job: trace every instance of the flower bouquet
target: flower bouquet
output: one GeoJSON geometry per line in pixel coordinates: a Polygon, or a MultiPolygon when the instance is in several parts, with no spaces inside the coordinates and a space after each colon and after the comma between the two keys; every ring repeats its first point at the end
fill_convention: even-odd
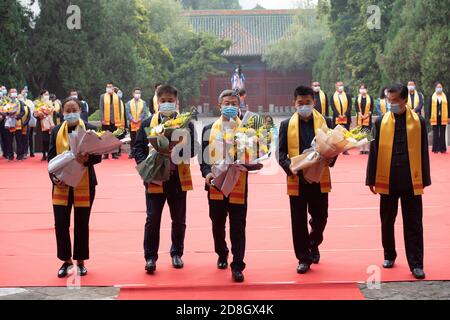
{"type": "Polygon", "coordinates": [[[319,128],[313,141],[310,149],[304,151],[301,155],[291,158],[291,163],[290,168],[293,174],[298,174],[302,169],[305,180],[309,183],[319,182],[324,170],[331,162],[335,158],[341,153],[355,148],[359,148],[371,142],[373,139],[369,131],[358,127],[350,131],[339,125],[332,129],[325,127],[319,128]]]}
{"type": "Polygon", "coordinates": [[[106,153],[115,152],[123,144],[112,133],[106,132],[100,136],[97,132],[91,130],[85,131],[80,125],[76,130],[69,134],[69,140],[70,150],[62,153],[58,155],[49,162],[48,167],[48,172],[55,175],[59,180],[72,187],[76,187],[80,182],[86,169],[84,166],[76,161],[76,155],[82,153],[96,155],[101,155],[106,153]]]}
{"type": "Polygon", "coordinates": [[[55,127],[55,125],[53,119],[52,114],[54,110],[52,106],[48,105],[47,103],[41,100],[38,100],[35,105],[35,112],[37,115],[41,120],[42,131],[49,131],[55,127]]]}
{"type": "Polygon", "coordinates": [[[3,101],[3,103],[1,107],[1,111],[5,116],[5,129],[15,129],[17,124],[16,114],[18,110],[18,105],[12,101],[9,97],[5,97],[3,101]]]}
{"type": "Polygon", "coordinates": [[[162,184],[162,182],[169,180],[170,172],[170,159],[174,145],[181,145],[185,144],[187,139],[184,138],[189,132],[187,128],[193,116],[192,112],[180,114],[176,119],[167,118],[163,120],[161,124],[151,129],[146,127],[146,133],[149,143],[149,155],[145,160],[136,166],[136,169],[142,179],[145,183],[162,184]],[[182,140],[177,138],[182,138],[182,140]]]}

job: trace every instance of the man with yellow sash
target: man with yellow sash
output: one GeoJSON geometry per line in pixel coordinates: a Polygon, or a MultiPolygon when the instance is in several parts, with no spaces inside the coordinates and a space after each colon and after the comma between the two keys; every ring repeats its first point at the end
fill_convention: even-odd
{"type": "MultiPolygon", "coordinates": [[[[121,100],[118,95],[114,91],[114,87],[112,83],[108,83],[106,87],[106,93],[101,95],[100,102],[99,113],[102,125],[102,130],[106,131],[115,132],[118,128],[125,129],[125,109],[121,100]]],[[[113,159],[118,159],[119,157],[118,153],[113,153],[112,155],[113,159]]],[[[108,159],[110,155],[105,154],[103,159],[108,159]]]]}
{"type": "Polygon", "coordinates": [[[142,122],[146,118],[147,112],[147,106],[145,101],[141,99],[141,92],[142,92],[140,88],[135,88],[133,91],[133,98],[126,105],[126,113],[129,120],[130,126],[130,134],[131,140],[129,158],[133,158],[133,149],[135,144],[137,132],[142,122]]]}
{"type": "Polygon", "coordinates": [[[430,103],[430,109],[428,113],[430,123],[432,127],[433,133],[433,145],[432,152],[437,153],[447,153],[446,138],[446,130],[449,117],[449,107],[447,97],[443,90],[443,86],[442,82],[435,82],[435,93],[432,95],[430,103]]]}
{"type": "MultiPolygon", "coordinates": [[[[278,162],[287,174],[287,190],[290,200],[290,206],[293,240],[296,257],[299,262],[297,273],[302,274],[308,272],[312,263],[319,264],[320,256],[319,247],[323,241],[323,233],[327,224],[328,212],[328,194],[331,190],[331,180],[329,166],[325,169],[319,183],[308,183],[304,178],[302,170],[295,176],[290,169],[291,159],[303,153],[304,150],[309,149],[318,129],[324,126],[331,127],[331,121],[327,121],[319,112],[314,109],[314,92],[312,88],[301,86],[295,89],[294,98],[294,105],[297,111],[288,119],[283,121],[280,126],[278,162]],[[308,231],[308,211],[311,216],[311,232],[308,231]]],[[[330,166],[334,166],[335,159],[327,159],[330,166]]]]}
{"type": "Polygon", "coordinates": [[[390,111],[390,105],[387,96],[388,92],[387,91],[387,87],[383,87],[381,91],[380,96],[377,100],[376,108],[376,112],[378,116],[382,116],[386,113],[390,111]]]}
{"type": "Polygon", "coordinates": [[[16,140],[16,150],[17,160],[23,160],[22,131],[22,120],[25,115],[25,110],[24,105],[18,98],[18,93],[16,88],[11,88],[9,92],[9,96],[14,106],[14,112],[7,115],[6,118],[12,118],[16,120],[16,126],[14,127],[7,128],[6,133],[6,144],[8,161],[14,161],[14,156],[13,141],[16,140]]]}
{"type": "Polygon", "coordinates": [[[218,101],[221,114],[220,118],[213,123],[204,127],[202,135],[202,153],[199,161],[202,175],[205,179],[205,190],[208,191],[209,214],[212,224],[212,230],[214,241],[214,247],[218,257],[217,265],[218,269],[226,269],[228,266],[228,259],[229,251],[226,241],[226,225],[227,215],[229,218],[231,246],[233,256],[233,260],[231,264],[232,278],[235,282],[244,282],[244,277],[243,272],[246,266],[244,261],[246,240],[246,228],[248,185],[248,172],[241,172],[237,183],[228,198],[211,184],[214,177],[211,166],[226,159],[227,150],[217,150],[216,147],[217,142],[224,142],[223,137],[227,134],[234,135],[241,122],[239,118],[240,97],[238,92],[233,90],[226,90],[221,93],[218,101]]]}
{"type": "MultiPolygon", "coordinates": [[[[186,226],[187,192],[193,189],[190,167],[190,159],[195,156],[195,130],[193,124],[189,123],[190,134],[177,141],[171,141],[170,145],[172,149],[170,159],[170,176],[168,181],[160,182],[156,181],[145,185],[146,192],[147,219],[145,224],[144,249],[146,264],[145,269],[149,275],[155,273],[160,240],[160,226],[162,213],[166,202],[169,206],[172,223],[172,230],[171,234],[172,244],[170,251],[173,267],[180,270],[184,265],[182,258],[184,251],[184,243],[186,226]],[[178,144],[182,145],[182,150],[178,150],[178,144]]],[[[178,90],[171,85],[162,85],[158,91],[159,111],[142,122],[137,134],[134,152],[135,161],[138,165],[148,157],[149,149],[148,133],[153,128],[171,119],[176,119],[179,115],[177,108],[178,90]]]]}
{"type": "Polygon", "coordinates": [[[411,109],[415,111],[417,113],[423,115],[422,112],[424,105],[424,97],[422,93],[417,91],[416,81],[412,80],[408,82],[408,92],[409,90],[407,106],[411,109]]]}
{"type": "MultiPolygon", "coordinates": [[[[77,261],[78,274],[85,277],[87,270],[85,266],[85,260],[89,260],[89,223],[90,215],[95,195],[95,189],[97,181],[93,165],[101,162],[101,156],[85,154],[76,154],[76,160],[81,164],[88,168],[87,169],[79,185],[75,188],[67,186],[54,175],[50,175],[53,184],[52,193],[52,199],[55,223],[55,231],[57,243],[57,258],[64,262],[57,274],[59,278],[67,277],[69,271],[73,266],[73,259],[77,261]],[[73,256],[72,254],[70,232],[70,219],[72,208],[74,206],[74,239],[73,256]]],[[[81,103],[78,99],[72,98],[68,98],[62,102],[63,117],[64,121],[52,130],[50,138],[50,145],[48,155],[49,161],[58,155],[70,149],[68,137],[70,133],[80,126],[87,130],[96,130],[95,126],[85,123],[80,119],[81,109],[81,103]]]]}
{"type": "MultiPolygon", "coordinates": [[[[18,100],[22,103],[24,110],[24,114],[21,120],[21,129],[16,131],[16,135],[19,135],[19,139],[21,140],[21,148],[17,152],[17,160],[21,161],[25,159],[27,154],[29,137],[29,133],[30,127],[29,125],[31,117],[32,111],[30,108],[28,103],[26,103],[25,99],[22,94],[18,94],[18,100]]],[[[29,99],[28,101],[32,103],[29,99]]]]}
{"type": "MultiPolygon", "coordinates": [[[[361,84],[359,90],[359,94],[355,101],[355,110],[357,114],[357,125],[364,130],[371,130],[372,126],[372,115],[374,107],[374,101],[372,97],[368,94],[368,90],[366,84],[361,84]]],[[[369,147],[370,146],[366,145],[361,147],[360,154],[369,154],[369,147]]]]}
{"type": "Polygon", "coordinates": [[[329,117],[329,106],[328,97],[327,95],[321,88],[320,82],[314,81],[316,82],[312,82],[312,87],[314,92],[315,108],[315,109],[325,117],[329,117]]]}
{"type": "MultiPolygon", "coordinates": [[[[351,119],[352,97],[351,95],[345,92],[345,87],[343,82],[337,82],[335,86],[336,90],[333,96],[330,100],[330,104],[332,108],[333,112],[333,122],[334,126],[341,125],[345,127],[348,131],[350,129],[351,119]]],[[[349,154],[347,151],[342,154],[347,155],[349,154]]]]}
{"type": "MultiPolygon", "coordinates": [[[[7,159],[7,152],[6,141],[7,139],[5,125],[6,116],[2,111],[0,108],[0,144],[3,158],[7,159]]],[[[7,92],[6,87],[2,85],[0,85],[0,106],[2,106],[4,102],[5,96],[6,98],[7,92]]]]}
{"type": "Polygon", "coordinates": [[[431,185],[427,132],[425,119],[407,106],[408,94],[408,88],[401,84],[391,86],[388,90],[388,98],[391,105],[391,110],[377,120],[374,127],[373,134],[375,140],[371,143],[371,147],[367,170],[366,184],[374,194],[380,194],[380,212],[382,232],[382,242],[384,250],[384,268],[393,268],[397,255],[395,245],[394,227],[398,209],[398,201],[401,201],[406,254],[409,267],[414,277],[418,279],[426,278],[423,269],[423,226],[422,221],[423,213],[422,196],[425,187],[431,185]]]}

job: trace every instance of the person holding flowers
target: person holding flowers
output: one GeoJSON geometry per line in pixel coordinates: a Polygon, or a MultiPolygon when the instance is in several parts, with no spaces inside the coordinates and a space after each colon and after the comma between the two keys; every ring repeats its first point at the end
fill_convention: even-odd
{"type": "Polygon", "coordinates": [[[367,167],[366,184],[374,194],[380,194],[380,210],[382,241],[384,252],[384,260],[383,267],[388,269],[393,267],[397,256],[395,241],[394,227],[398,209],[398,203],[400,198],[402,211],[406,256],[410,270],[416,279],[424,279],[423,262],[424,249],[423,236],[423,211],[422,196],[424,188],[431,185],[427,127],[424,118],[409,107],[408,102],[409,93],[407,87],[401,84],[395,84],[388,89],[388,97],[391,110],[376,120],[373,130],[374,141],[371,143],[369,159],[367,167]]]}
{"type": "Polygon", "coordinates": [[[241,171],[237,182],[230,194],[226,196],[214,186],[213,181],[216,177],[213,173],[213,166],[218,163],[227,159],[229,154],[235,161],[237,157],[233,142],[228,149],[228,140],[234,141],[238,133],[241,122],[238,116],[240,103],[239,93],[232,90],[224,90],[219,97],[219,106],[221,114],[220,118],[213,123],[204,127],[202,135],[202,157],[199,161],[202,175],[205,179],[205,190],[208,191],[209,215],[212,222],[212,229],[215,251],[218,256],[217,269],[226,269],[228,265],[229,250],[227,246],[225,229],[227,216],[229,217],[230,225],[231,250],[233,255],[233,260],[231,264],[232,278],[235,282],[244,282],[243,272],[246,266],[244,261],[246,240],[246,227],[248,184],[248,171],[241,171]]]}
{"type": "MultiPolygon", "coordinates": [[[[147,215],[144,237],[144,251],[146,263],[145,269],[148,274],[153,274],[156,269],[160,239],[160,228],[162,212],[167,201],[172,221],[172,229],[171,233],[172,245],[170,251],[173,268],[182,269],[184,265],[182,258],[184,251],[184,243],[186,227],[187,191],[193,190],[190,166],[190,159],[195,156],[195,131],[193,123],[184,123],[187,128],[186,134],[177,139],[164,136],[161,140],[171,139],[165,151],[168,161],[168,175],[165,181],[156,180],[145,182],[147,215]]],[[[138,165],[147,160],[150,152],[149,143],[152,139],[157,138],[158,134],[163,135],[166,130],[183,125],[182,120],[177,108],[178,91],[175,87],[168,85],[161,85],[157,91],[158,103],[158,111],[142,122],[138,131],[134,148],[134,154],[135,160],[138,165]]],[[[190,120],[189,116],[186,121],[190,120]]]]}
{"type": "MultiPolygon", "coordinates": [[[[66,277],[74,264],[72,259],[77,260],[77,274],[84,276],[88,273],[84,262],[89,259],[89,222],[91,211],[95,196],[95,189],[97,181],[94,169],[94,165],[101,162],[101,155],[77,154],[76,161],[87,168],[80,183],[75,187],[69,187],[52,174],[50,176],[53,185],[52,192],[52,199],[55,223],[55,231],[57,243],[57,258],[64,262],[57,274],[59,278],[66,277]],[[72,255],[72,249],[70,235],[70,217],[73,206],[74,208],[74,246],[72,255]]],[[[87,130],[96,130],[96,127],[87,123],[80,119],[81,109],[81,103],[78,99],[72,98],[68,98],[62,102],[62,108],[64,120],[61,124],[56,126],[51,133],[48,157],[49,161],[59,155],[70,149],[69,140],[69,134],[79,126],[87,130]]]]}
{"type": "Polygon", "coordinates": [[[299,263],[297,270],[298,274],[304,274],[309,270],[312,263],[317,264],[320,259],[319,247],[323,240],[323,234],[327,223],[328,213],[328,194],[331,190],[331,180],[329,167],[334,165],[335,159],[326,159],[327,165],[320,178],[320,182],[310,183],[305,180],[303,170],[295,174],[291,170],[291,160],[298,156],[311,147],[312,142],[319,129],[332,126],[329,120],[328,122],[314,107],[315,103],[313,88],[301,86],[294,91],[294,105],[297,110],[290,118],[281,123],[279,137],[279,152],[278,159],[280,165],[287,174],[287,190],[290,200],[290,205],[294,250],[299,263]],[[311,216],[311,232],[308,231],[308,211],[311,216]]]}
{"type": "Polygon", "coordinates": [[[47,89],[42,90],[38,99],[34,102],[35,106],[34,114],[35,118],[39,120],[38,123],[39,130],[38,131],[42,136],[42,157],[41,161],[47,161],[47,155],[49,148],[49,143],[51,131],[55,126],[54,119],[54,115],[55,110],[52,102],[50,99],[50,94],[47,89]]]}
{"type": "Polygon", "coordinates": [[[15,138],[16,144],[16,150],[17,160],[23,160],[22,133],[22,121],[25,115],[25,109],[24,105],[18,98],[18,93],[16,88],[10,88],[8,97],[5,100],[3,106],[3,112],[6,118],[5,124],[6,134],[6,148],[8,161],[14,160],[14,155],[13,142],[15,138]]]}

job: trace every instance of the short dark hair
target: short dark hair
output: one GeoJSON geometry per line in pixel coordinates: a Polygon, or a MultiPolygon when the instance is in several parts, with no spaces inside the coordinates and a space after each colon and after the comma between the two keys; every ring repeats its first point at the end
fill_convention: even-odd
{"type": "Polygon", "coordinates": [[[161,83],[156,83],[154,87],[156,89],[163,84],[161,83]]]}
{"type": "Polygon", "coordinates": [[[382,87],[380,94],[380,99],[384,99],[386,97],[385,95],[385,91],[386,91],[388,87],[387,86],[383,86],[385,87],[382,87]]]}
{"type": "Polygon", "coordinates": [[[238,100],[239,105],[241,101],[239,94],[236,90],[225,90],[221,92],[218,99],[218,103],[221,104],[224,97],[236,97],[238,100]]]}
{"type": "Polygon", "coordinates": [[[246,90],[242,88],[242,89],[239,90],[239,96],[241,96],[241,97],[247,94],[247,91],[246,90]]]}
{"type": "Polygon", "coordinates": [[[312,88],[307,86],[300,86],[296,88],[294,92],[294,97],[296,100],[298,96],[308,96],[308,95],[314,98],[314,92],[312,88]]]}
{"type": "Polygon", "coordinates": [[[50,92],[46,89],[42,89],[40,92],[39,96],[41,96],[45,94],[45,93],[49,93],[50,92]]]}
{"type": "Polygon", "coordinates": [[[70,95],[70,93],[73,92],[77,92],[78,95],[78,91],[75,89],[70,89],[68,92],[69,97],[70,95]]]}
{"type": "Polygon", "coordinates": [[[66,97],[68,98],[64,99],[62,103],[62,107],[60,108],[64,109],[64,105],[67,103],[72,101],[77,103],[81,111],[82,108],[80,100],[76,98],[70,97],[66,97]]]}
{"type": "Polygon", "coordinates": [[[367,89],[368,88],[366,84],[365,83],[361,83],[360,86],[360,88],[364,88],[367,89]]]}
{"type": "Polygon", "coordinates": [[[414,82],[412,83],[417,84],[416,80],[412,79],[408,81],[408,83],[410,82],[414,82]]]}
{"type": "Polygon", "coordinates": [[[105,84],[108,85],[113,85],[114,87],[114,83],[111,81],[109,81],[105,84]]]}
{"type": "Polygon", "coordinates": [[[141,91],[143,90],[139,87],[135,87],[133,90],[133,92],[137,91],[141,91]]]}
{"type": "Polygon", "coordinates": [[[409,92],[407,86],[406,86],[402,84],[393,84],[395,85],[391,85],[388,89],[388,93],[399,93],[401,99],[407,99],[408,97],[409,92]]]}
{"type": "Polygon", "coordinates": [[[443,82],[441,81],[437,81],[434,83],[434,87],[435,87],[440,84],[440,85],[444,86],[443,82]]]}
{"type": "Polygon", "coordinates": [[[168,85],[162,85],[157,91],[157,95],[158,99],[164,94],[171,94],[175,96],[176,97],[178,97],[178,90],[174,86],[168,85]]]}

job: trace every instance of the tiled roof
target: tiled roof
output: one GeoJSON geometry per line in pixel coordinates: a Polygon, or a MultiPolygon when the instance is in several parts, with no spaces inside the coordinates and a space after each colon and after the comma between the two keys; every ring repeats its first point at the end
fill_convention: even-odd
{"type": "Polygon", "coordinates": [[[285,36],[294,21],[294,16],[297,10],[209,10],[207,11],[186,11],[185,13],[196,32],[204,32],[213,34],[223,39],[228,39],[232,41],[232,47],[223,54],[228,57],[237,56],[259,56],[263,54],[268,45],[276,41],[285,36]]]}

